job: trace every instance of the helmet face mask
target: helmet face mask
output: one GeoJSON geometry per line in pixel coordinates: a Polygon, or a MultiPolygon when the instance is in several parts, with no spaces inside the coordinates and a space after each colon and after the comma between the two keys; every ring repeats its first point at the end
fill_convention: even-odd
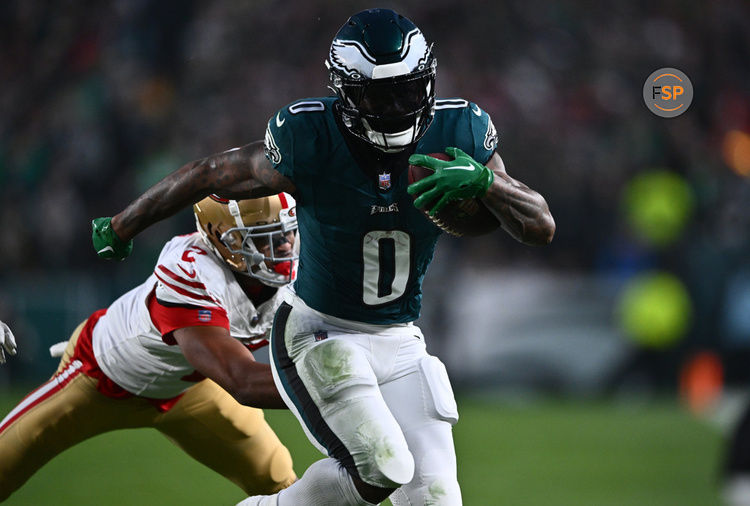
{"type": "Polygon", "coordinates": [[[434,116],[434,90],[436,61],[420,30],[409,20],[392,11],[384,9],[372,9],[354,15],[339,31],[333,41],[326,64],[330,72],[331,87],[340,99],[340,110],[343,123],[351,133],[368,143],[384,151],[398,151],[418,141],[426,131],[434,116]]]}
{"type": "Polygon", "coordinates": [[[269,286],[282,286],[294,280],[296,276],[299,246],[297,239],[297,223],[295,202],[289,195],[280,194],[268,197],[238,201],[222,199],[212,195],[195,204],[194,209],[197,227],[204,241],[216,255],[220,257],[234,271],[256,279],[269,286]]]}

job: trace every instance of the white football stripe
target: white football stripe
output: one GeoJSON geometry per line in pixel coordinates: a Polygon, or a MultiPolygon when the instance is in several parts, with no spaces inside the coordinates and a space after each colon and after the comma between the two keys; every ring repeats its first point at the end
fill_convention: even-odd
{"type": "Polygon", "coordinates": [[[468,101],[461,99],[440,99],[435,101],[435,106],[436,110],[445,109],[451,109],[464,108],[468,106],[468,101]]]}
{"type": "Polygon", "coordinates": [[[40,387],[29,395],[0,422],[0,432],[5,429],[6,424],[18,414],[42,398],[48,393],[63,384],[75,372],[82,367],[83,363],[79,360],[75,360],[60,374],[55,376],[45,384],[40,387]]]}

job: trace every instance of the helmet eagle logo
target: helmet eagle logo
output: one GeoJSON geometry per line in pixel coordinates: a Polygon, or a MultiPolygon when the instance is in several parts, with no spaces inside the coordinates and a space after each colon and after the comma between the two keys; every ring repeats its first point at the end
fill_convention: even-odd
{"type": "MultiPolygon", "coordinates": [[[[363,44],[355,40],[335,40],[330,47],[328,63],[330,67],[343,73],[349,78],[356,80],[372,78],[374,68],[378,65],[377,58],[370,53],[363,44]]],[[[401,61],[405,62],[410,72],[418,68],[428,60],[430,49],[422,33],[417,27],[407,34],[399,56],[401,61]]]]}

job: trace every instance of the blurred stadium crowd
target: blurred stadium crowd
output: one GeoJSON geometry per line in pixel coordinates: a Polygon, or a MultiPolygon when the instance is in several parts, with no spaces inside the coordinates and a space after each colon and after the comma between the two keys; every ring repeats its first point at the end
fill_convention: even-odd
{"type": "MultiPolygon", "coordinates": [[[[726,358],[728,379],[742,380],[748,369],[732,363],[750,356],[750,50],[750,7],[743,1],[546,2],[534,0],[464,2],[436,0],[429,2],[387,2],[416,22],[434,43],[438,62],[438,96],[471,99],[490,113],[500,134],[500,151],[510,172],[546,196],[558,225],[552,246],[530,250],[502,234],[464,241],[449,241],[441,253],[452,268],[439,270],[439,277],[461,268],[518,267],[604,277],[624,286],[636,274],[655,271],[675,277],[689,296],[682,348],[711,348],[726,358]],[[643,105],[642,88],[647,75],[661,67],[677,67],[690,77],[696,93],[689,111],[676,119],[660,119],[643,105]]],[[[97,260],[90,245],[89,219],[114,213],[151,184],[189,160],[261,138],[268,118],[281,106],[299,97],[327,95],[324,60],[332,35],[351,13],[373,5],[359,1],[343,2],[138,0],[45,2],[9,1],[0,3],[0,227],[0,319],[14,320],[16,291],[32,280],[67,272],[111,276],[113,265],[97,260]]],[[[191,229],[190,216],[181,215],[135,243],[151,260],[165,237],[191,229]]],[[[128,279],[142,264],[127,261],[116,266],[120,281],[128,279]]]]}

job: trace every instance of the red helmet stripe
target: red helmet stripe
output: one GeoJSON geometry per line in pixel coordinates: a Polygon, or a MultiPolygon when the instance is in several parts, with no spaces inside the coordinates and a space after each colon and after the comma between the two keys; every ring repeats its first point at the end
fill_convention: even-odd
{"type": "Polygon", "coordinates": [[[215,194],[210,194],[209,197],[213,200],[217,202],[225,204],[229,203],[229,199],[222,198],[215,194]]]}
{"type": "Polygon", "coordinates": [[[283,209],[285,209],[289,208],[289,205],[287,201],[285,193],[279,193],[278,196],[279,198],[283,209]]]}

